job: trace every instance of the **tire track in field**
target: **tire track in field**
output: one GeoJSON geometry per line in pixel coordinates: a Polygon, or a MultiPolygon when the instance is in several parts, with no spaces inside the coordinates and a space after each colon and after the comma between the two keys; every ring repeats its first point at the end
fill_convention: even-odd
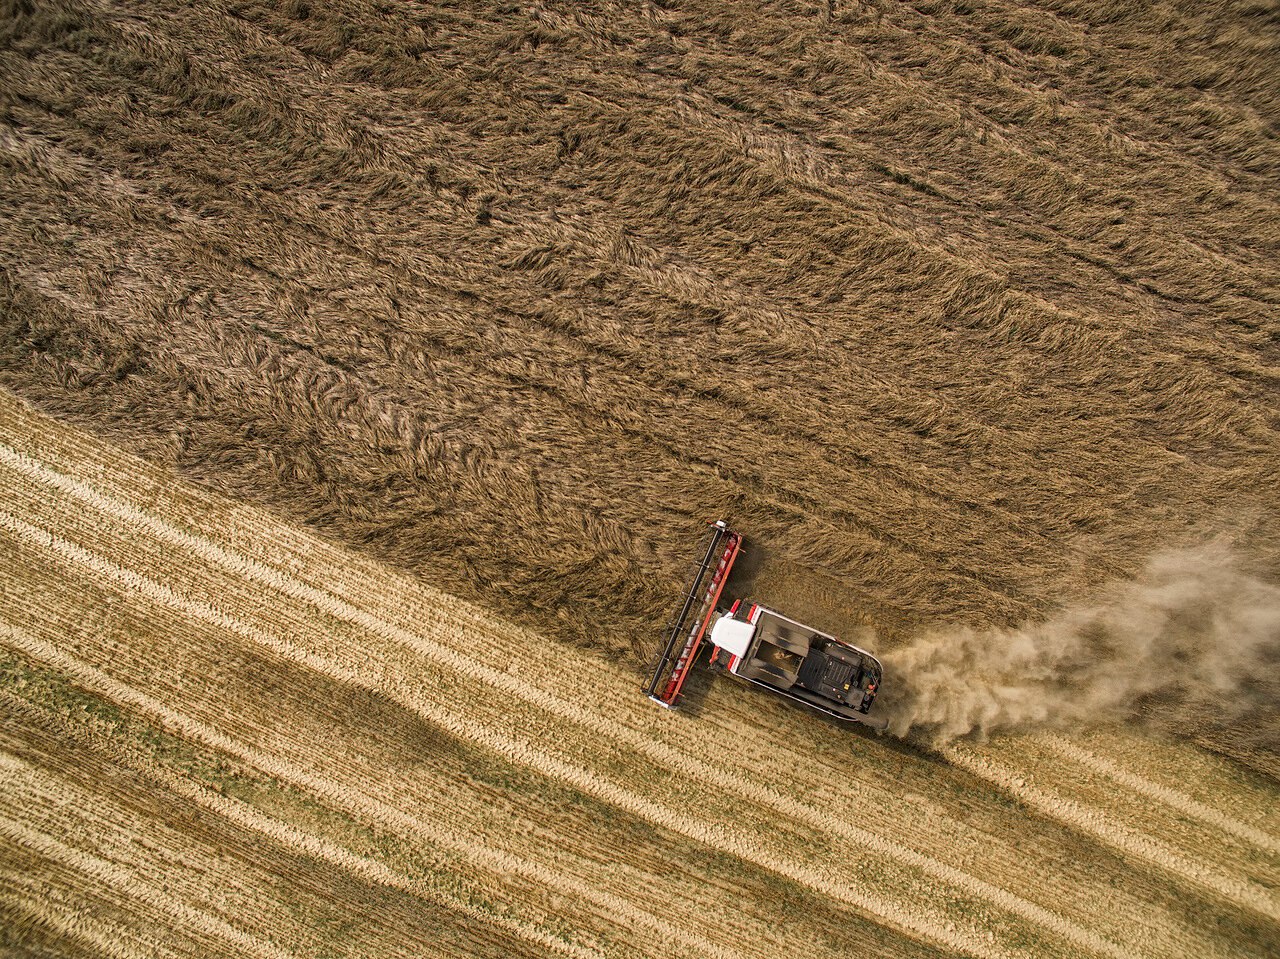
{"type": "MultiPolygon", "coordinates": [[[[155,942],[145,949],[132,940],[137,936],[125,934],[122,919],[104,933],[103,913],[109,911],[118,920],[116,913],[123,909],[120,903],[112,903],[108,911],[101,902],[93,902],[90,892],[75,886],[91,881],[70,871],[67,886],[69,893],[78,897],[79,909],[51,910],[48,905],[57,898],[53,891],[54,879],[48,872],[49,861],[41,858],[38,852],[10,841],[0,851],[0,920],[6,919],[6,908],[24,917],[24,923],[37,922],[57,935],[69,938],[89,949],[94,957],[107,956],[113,959],[156,959],[160,955],[181,955],[179,951],[172,949],[161,951],[155,942]],[[24,852],[32,862],[18,858],[24,852]]],[[[0,749],[0,765],[20,769],[4,751],[0,749]]]]}
{"type": "MultiPolygon", "coordinates": [[[[74,684],[150,718],[187,739],[238,760],[283,783],[313,795],[359,819],[405,831],[426,847],[446,849],[466,859],[473,868],[493,876],[515,876],[534,885],[558,891],[568,901],[589,902],[601,910],[600,915],[624,929],[642,925],[653,933],[655,942],[680,941],[694,956],[727,959],[771,954],[732,950],[669,923],[602,887],[576,880],[562,873],[477,840],[439,820],[426,821],[337,780],[324,778],[260,748],[241,741],[194,716],[181,712],[131,685],[113,677],[13,623],[0,619],[0,643],[75,680],[74,684]]],[[[174,777],[144,758],[129,754],[130,762],[146,762],[145,774],[155,773],[167,786],[174,777]]],[[[0,690],[0,697],[14,701],[21,710],[39,709],[0,690]]],[[[426,890],[426,898],[435,899],[439,890],[426,890]]],[[[535,926],[524,924],[538,936],[544,935],[535,926]]],[[[207,794],[216,803],[223,797],[207,794]]],[[[405,887],[411,894],[424,894],[405,887]]]]}
{"type": "MultiPolygon", "coordinates": [[[[766,787],[749,784],[683,752],[647,737],[644,733],[603,719],[593,712],[505,672],[488,667],[426,638],[385,622],[345,602],[243,556],[232,554],[207,540],[176,529],[153,516],[103,494],[94,487],[51,470],[0,443],[0,463],[156,537],[191,551],[205,562],[223,568],[369,631],[394,645],[409,647],[458,672],[594,732],[598,737],[612,739],[683,775],[778,811],[791,820],[805,823],[857,848],[870,849],[941,880],[1093,952],[1118,958],[1125,954],[1118,946],[1038,905],[926,855],[891,842],[874,833],[833,819],[826,811],[803,804],[766,787]]],[[[106,574],[111,564],[65,541],[55,551],[106,574]]],[[[215,610],[196,608],[191,612],[204,620],[245,636],[245,625],[215,610]]],[[[163,598],[169,590],[139,576],[133,585],[161,603],[187,602],[180,597],[163,598]]],[[[29,539],[40,534],[14,526],[18,518],[0,513],[0,524],[29,539]]],[[[282,644],[250,626],[247,637],[279,651],[282,644]]],[[[618,787],[579,769],[597,788],[612,792],[618,787]]],[[[324,660],[303,653],[305,664],[325,673],[324,660]]],[[[347,681],[368,686],[358,673],[345,669],[347,681]]],[[[137,574],[113,571],[109,575],[124,583],[137,574]]],[[[619,805],[640,798],[618,791],[619,805]]],[[[422,704],[408,700],[404,705],[419,711],[422,704]]],[[[576,775],[570,768],[560,768],[560,775],[576,775]]],[[[432,719],[452,729],[457,723],[432,719]]],[[[285,651],[286,658],[298,659],[298,653],[285,651]]],[[[650,808],[644,818],[658,813],[650,808]]]]}
{"type": "Polygon", "coordinates": [[[1063,759],[1075,763],[1112,780],[1122,786],[1157,802],[1208,827],[1232,834],[1260,850],[1275,855],[1280,855],[1280,838],[1235,819],[1178,791],[1151,781],[1056,735],[1039,736],[1039,741],[1063,759]]]}
{"type": "MultiPolygon", "coordinates": [[[[92,745],[108,751],[119,762],[134,769],[168,791],[298,855],[326,862],[370,885],[383,885],[431,902],[481,924],[495,928],[555,953],[577,959],[600,959],[605,955],[597,948],[566,942],[527,922],[487,912],[442,889],[432,889],[377,862],[271,816],[246,803],[215,792],[146,760],[139,749],[135,755],[112,741],[105,745],[100,738],[92,745]]],[[[6,622],[0,620],[0,641],[76,678],[81,685],[117,703],[132,706],[176,729],[199,733],[201,741],[216,748],[211,730],[163,706],[157,701],[109,677],[6,622]]],[[[42,710],[1,689],[0,701],[43,722],[50,719],[42,710]]],[[[11,762],[16,759],[0,749],[0,762],[11,762]]],[[[421,830],[420,838],[437,837],[438,833],[421,830]]],[[[67,735],[77,736],[64,721],[60,724],[67,735]]],[[[709,947],[705,955],[727,955],[709,947]]],[[[226,749],[222,751],[248,761],[252,760],[226,749]]]]}
{"type": "MultiPolygon", "coordinates": [[[[42,726],[25,730],[31,735],[9,748],[31,766],[52,803],[32,813],[29,802],[19,797],[15,802],[45,835],[71,835],[70,841],[137,874],[152,891],[153,902],[173,903],[223,917],[250,936],[271,941],[280,951],[301,956],[316,954],[325,938],[321,931],[339,902],[351,909],[374,900],[358,876],[331,873],[323,858],[295,858],[292,849],[242,830],[221,816],[203,816],[199,809],[173,803],[174,797],[155,791],[127,762],[116,768],[99,749],[94,768],[100,780],[85,775],[84,738],[101,741],[101,729],[73,729],[77,716],[67,713],[40,717],[42,726]],[[288,895],[280,896],[279,880],[301,880],[288,895]],[[54,730],[70,733],[71,749],[65,740],[50,741],[54,730]]],[[[506,959],[514,954],[548,956],[556,951],[541,947],[526,951],[499,920],[470,925],[436,903],[417,900],[414,914],[403,910],[404,897],[382,893],[377,899],[381,912],[367,917],[361,925],[394,943],[387,953],[407,958],[425,955],[446,959],[458,953],[437,944],[439,932],[457,928],[477,954],[506,959]]],[[[167,917],[161,927],[167,934],[192,935],[167,917]]],[[[222,951],[205,942],[193,951],[199,956],[222,951]]],[[[42,712],[22,702],[24,716],[42,712]]],[[[16,713],[8,712],[9,720],[21,725],[16,713]]]]}
{"type": "Polygon", "coordinates": [[[1191,860],[1160,841],[1110,822],[1104,811],[1085,807],[1043,788],[1029,784],[1012,769],[989,756],[982,755],[968,747],[948,746],[940,749],[940,753],[950,762],[1012,795],[1040,814],[1068,825],[1127,855],[1147,862],[1163,871],[1208,890],[1231,904],[1249,909],[1274,921],[1280,922],[1280,897],[1256,883],[1229,876],[1217,869],[1191,860]]]}
{"type": "MultiPolygon", "coordinates": [[[[1075,261],[1067,265],[1081,274],[1068,288],[1028,285],[1024,269],[1020,290],[1031,300],[1052,310],[1064,309],[1073,314],[1097,313],[1103,306],[1085,297],[1092,291],[1087,280],[1099,274],[1119,289],[1130,289],[1142,282],[1114,262],[1113,251],[1086,233],[1056,224],[1050,227],[1055,237],[1068,243],[1065,255],[1075,261]],[[1085,248],[1085,254],[1069,243],[1085,248]]],[[[984,212],[981,202],[953,193],[937,200],[926,200],[919,190],[902,192],[884,169],[884,155],[861,150],[847,140],[841,145],[840,156],[856,162],[863,177],[883,176],[876,186],[888,196],[875,211],[878,224],[889,229],[905,215],[916,213],[921,205],[933,203],[942,222],[984,212]]],[[[799,143],[802,151],[812,151],[815,135],[791,126],[791,121],[775,118],[766,125],[749,125],[717,104],[714,96],[696,87],[683,95],[686,101],[698,97],[704,110],[690,110],[693,119],[705,133],[738,130],[738,137],[772,138],[783,132],[783,143],[799,143]]],[[[847,174],[840,182],[831,170],[798,173],[785,163],[769,163],[752,150],[746,150],[746,157],[789,181],[798,193],[820,199],[830,206],[855,215],[866,210],[851,200],[848,192],[864,185],[847,174]]],[[[962,253],[946,249],[939,232],[928,239],[913,237],[913,244],[959,271],[971,271],[993,279],[998,272],[982,243],[972,243],[962,253]]],[[[1182,237],[1182,256],[1187,245],[1202,257],[1224,262],[1238,276],[1256,267],[1221,253],[1207,250],[1190,238],[1182,237]]],[[[1040,172],[1061,170],[1015,148],[1016,161],[1040,172]]],[[[1008,212],[1023,237],[1034,235],[1035,223],[1019,211],[1008,212]]],[[[1008,225],[1006,219],[993,214],[982,221],[987,229],[1008,225]]],[[[898,160],[908,168],[919,167],[919,155],[898,160]]],[[[622,111],[625,102],[601,97],[601,102],[622,111]]],[[[958,113],[945,117],[961,130],[966,124],[958,113]]],[[[1032,262],[1034,255],[1020,249],[1018,259],[1023,265],[1032,262]]],[[[874,69],[881,75],[894,70],[879,62],[874,69]]],[[[913,85],[932,89],[936,84],[921,79],[913,85]]],[[[900,92],[913,86],[908,79],[899,82],[900,92]]],[[[728,81],[742,91],[742,79],[737,77],[728,81]]],[[[757,119],[763,114],[753,107],[749,112],[757,119]]],[[[1244,355],[1237,349],[1231,357],[1239,360],[1244,355]]],[[[1161,293],[1162,298],[1178,303],[1177,299],[1161,293]]],[[[1257,300],[1257,295],[1246,292],[1241,295],[1257,300]]],[[[1219,370],[1197,360],[1196,365],[1219,370]]]]}
{"type": "MultiPolygon", "coordinates": [[[[480,668],[480,680],[501,685],[504,692],[523,698],[542,708],[554,708],[573,721],[593,729],[603,736],[621,737],[637,750],[670,767],[678,767],[688,776],[714,780],[721,788],[743,795],[743,782],[710,771],[708,766],[662,744],[654,742],[643,732],[605,723],[598,716],[571,703],[553,698],[536,688],[522,689],[508,673],[499,673],[476,666],[469,660],[458,663],[456,655],[445,649],[445,654],[453,659],[449,665],[473,672],[480,668]]],[[[353,607],[334,606],[330,594],[308,588],[300,593],[297,584],[282,578],[273,568],[259,566],[256,573],[280,591],[314,603],[322,602],[332,615],[349,619],[353,613],[353,607]]],[[[959,882],[980,898],[984,892],[964,883],[964,879],[948,873],[944,865],[940,871],[926,856],[922,863],[918,854],[908,850],[904,857],[901,847],[885,849],[885,843],[872,835],[873,847],[947,881],[959,882]]],[[[817,828],[831,829],[830,817],[821,812],[797,810],[794,803],[779,806],[769,791],[753,790],[750,797],[761,803],[772,803],[788,816],[804,818],[817,828]]],[[[413,633],[400,629],[387,630],[387,625],[356,610],[362,625],[387,638],[418,647],[421,641],[413,633]]],[[[203,552],[206,562],[225,565],[230,555],[223,552],[208,553],[208,541],[190,538],[174,542],[203,552]]],[[[159,536],[166,535],[164,525],[149,517],[130,515],[129,522],[152,524],[150,531],[159,536]]],[[[843,836],[854,842],[862,842],[867,834],[843,832],[843,836]]],[[[234,557],[234,563],[240,575],[247,575],[238,564],[248,562],[244,557],[234,557]]]]}
{"type": "MultiPolygon", "coordinates": [[[[116,703],[122,703],[190,740],[233,757],[270,776],[365,821],[384,824],[421,843],[447,848],[494,875],[511,873],[561,891],[571,900],[578,898],[616,910],[618,918],[648,926],[661,937],[670,935],[694,949],[692,955],[732,957],[742,955],[679,929],[609,894],[596,892],[589,885],[565,881],[559,873],[480,843],[436,821],[427,821],[363,793],[342,782],[302,770],[258,748],[240,742],[193,717],[184,714],[9,623],[0,623],[0,640],[16,650],[73,678],[76,684],[116,703]]],[[[772,956],[766,950],[751,955],[772,956]]]]}
{"type": "Polygon", "coordinates": [[[164,895],[157,895],[154,889],[136,878],[130,871],[111,861],[71,846],[23,822],[22,809],[25,805],[47,806],[47,800],[60,794],[36,788],[37,771],[17,757],[0,754],[0,783],[5,787],[0,793],[0,836],[82,876],[87,876],[101,885],[166,915],[171,919],[193,928],[212,939],[232,946],[237,953],[267,959],[289,959],[290,953],[232,926],[223,920],[164,895]]]}

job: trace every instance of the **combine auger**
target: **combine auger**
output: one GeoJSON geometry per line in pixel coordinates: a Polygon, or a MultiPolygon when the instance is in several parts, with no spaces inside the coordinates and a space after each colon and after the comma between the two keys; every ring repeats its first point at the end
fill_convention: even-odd
{"type": "Polygon", "coordinates": [[[713,524],[710,539],[679,610],[666,632],[665,644],[645,693],[655,702],[671,710],[678,707],[689,670],[701,660],[713,671],[722,671],[740,681],[783,695],[834,717],[884,729],[886,721],[868,714],[881,684],[882,664],[867,651],[800,623],[758,603],[736,598],[726,607],[721,602],[726,583],[742,547],[742,536],[720,521],[713,524]]]}

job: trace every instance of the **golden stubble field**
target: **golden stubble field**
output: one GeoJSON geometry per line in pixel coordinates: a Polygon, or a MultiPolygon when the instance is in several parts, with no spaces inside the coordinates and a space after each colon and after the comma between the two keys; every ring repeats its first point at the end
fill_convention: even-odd
{"type": "Polygon", "coordinates": [[[923,750],[852,731],[722,682],[701,691],[695,714],[668,714],[640,697],[632,665],[559,645],[248,507],[200,489],[0,395],[0,898],[6,947],[30,954],[141,956],[273,955],[716,956],[1240,956],[1272,951],[1280,924],[1280,829],[1275,782],[1184,741],[1113,731],[1068,738],[1044,734],[923,750]]]}
{"type": "Polygon", "coordinates": [[[0,5],[0,370],[4,415],[4,905],[11,944],[58,953],[750,954],[1231,955],[1275,952],[1280,420],[1279,24],[1270,3],[662,3],[157,2],[8,0],[0,5]],[[891,671],[883,702],[909,740],[869,738],[717,685],[695,691],[695,718],[656,715],[635,695],[643,662],[685,576],[705,520],[724,517],[749,536],[738,587],[837,634],[871,629],[891,671]],[[985,745],[956,732],[1020,732],[985,745]]]}

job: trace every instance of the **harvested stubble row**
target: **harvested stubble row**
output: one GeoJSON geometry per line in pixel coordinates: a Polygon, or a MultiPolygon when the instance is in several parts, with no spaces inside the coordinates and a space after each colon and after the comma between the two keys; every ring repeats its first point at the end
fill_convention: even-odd
{"type": "Polygon", "coordinates": [[[820,720],[741,691],[710,688],[697,721],[656,711],[637,692],[630,667],[557,645],[269,517],[193,486],[0,396],[0,648],[3,652],[3,907],[13,926],[71,953],[300,955],[337,949],[384,954],[773,956],[781,952],[899,955],[1231,956],[1273,941],[1280,905],[1271,890],[1280,874],[1273,788],[1187,746],[1167,745],[1148,773],[1148,744],[1115,734],[1084,747],[1049,739],[953,749],[947,759],[831,728],[820,720]],[[1217,815],[1168,783],[1168,765],[1186,755],[1233,798],[1217,815]]]}

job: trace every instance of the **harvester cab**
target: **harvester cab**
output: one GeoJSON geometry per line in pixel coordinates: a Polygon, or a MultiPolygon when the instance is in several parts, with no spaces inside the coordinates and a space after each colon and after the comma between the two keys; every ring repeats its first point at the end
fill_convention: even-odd
{"type": "Polygon", "coordinates": [[[699,661],[742,682],[782,695],[839,719],[860,722],[882,731],[887,721],[868,715],[881,684],[882,668],[877,658],[861,648],[805,625],[763,605],[740,598],[725,606],[722,601],[725,586],[742,546],[742,537],[721,521],[713,524],[710,539],[678,612],[666,631],[666,641],[645,691],[651,700],[667,708],[677,708],[689,670],[699,661]]]}

